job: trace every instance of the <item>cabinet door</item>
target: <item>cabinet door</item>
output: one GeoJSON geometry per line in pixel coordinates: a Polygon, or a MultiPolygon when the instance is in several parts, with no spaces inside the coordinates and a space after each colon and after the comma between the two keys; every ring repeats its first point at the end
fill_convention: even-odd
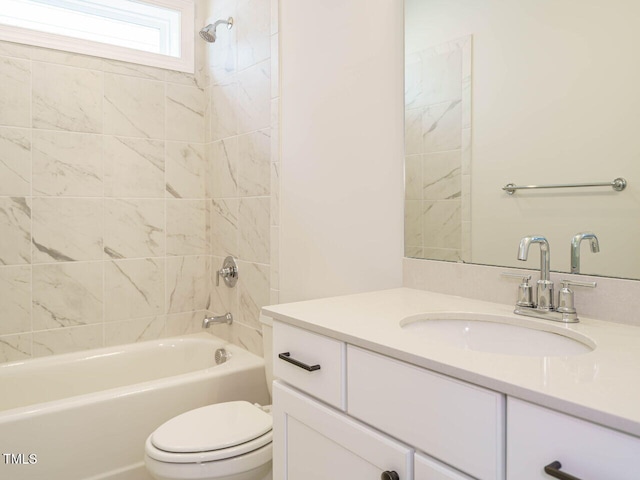
{"type": "Polygon", "coordinates": [[[415,480],[473,480],[472,478],[439,462],[434,459],[419,453],[415,453],[415,480]]]}
{"type": "Polygon", "coordinates": [[[396,472],[400,480],[413,480],[412,462],[413,450],[373,430],[281,383],[276,380],[273,390],[274,439],[273,444],[274,479],[283,480],[323,480],[338,479],[361,480],[379,480],[384,471],[396,472]]]}
{"type": "Polygon", "coordinates": [[[350,345],[347,351],[347,370],[348,414],[413,446],[417,449],[479,480],[504,480],[504,395],[479,387],[350,345]]]}
{"type": "Polygon", "coordinates": [[[507,480],[553,480],[553,477],[544,472],[544,467],[556,460],[562,465],[561,471],[583,480],[638,480],[640,476],[640,439],[579,419],[532,404],[509,397],[507,403],[507,480]]]}

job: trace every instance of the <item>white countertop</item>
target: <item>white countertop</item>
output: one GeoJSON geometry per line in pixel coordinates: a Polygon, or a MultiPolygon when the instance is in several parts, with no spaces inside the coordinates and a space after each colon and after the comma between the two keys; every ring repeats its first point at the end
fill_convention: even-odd
{"type": "Polygon", "coordinates": [[[405,288],[396,289],[263,307],[263,313],[275,319],[478,385],[604,425],[640,437],[640,327],[631,326],[581,317],[579,324],[565,324],[514,315],[512,306],[405,288]],[[596,347],[592,352],[566,357],[541,357],[499,354],[467,350],[441,342],[433,342],[424,336],[400,328],[399,322],[409,316],[438,312],[475,313],[508,316],[515,323],[531,323],[543,330],[561,329],[570,335],[582,334],[592,340],[596,347]]]}

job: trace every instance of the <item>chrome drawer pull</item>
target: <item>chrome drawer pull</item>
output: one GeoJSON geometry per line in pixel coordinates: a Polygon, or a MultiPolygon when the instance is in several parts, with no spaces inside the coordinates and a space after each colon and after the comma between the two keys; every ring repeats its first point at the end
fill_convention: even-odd
{"type": "Polygon", "coordinates": [[[555,461],[544,467],[544,471],[549,475],[555,478],[562,480],[580,480],[579,478],[563,472],[559,470],[563,467],[559,461],[555,461]]]}
{"type": "Polygon", "coordinates": [[[304,363],[290,357],[290,352],[286,352],[284,353],[280,353],[278,356],[280,359],[285,361],[305,370],[310,372],[320,370],[320,365],[308,365],[304,363]]]}

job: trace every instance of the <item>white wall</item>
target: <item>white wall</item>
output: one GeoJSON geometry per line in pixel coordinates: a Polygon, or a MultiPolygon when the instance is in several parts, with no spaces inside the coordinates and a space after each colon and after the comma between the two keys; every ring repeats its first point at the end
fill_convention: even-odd
{"type": "Polygon", "coordinates": [[[402,281],[403,229],[403,5],[401,0],[281,0],[280,23],[281,97],[281,161],[280,300],[284,302],[400,286],[402,281]]]}
{"type": "Polygon", "coordinates": [[[628,1],[570,0],[553,1],[523,0],[508,2],[497,0],[406,0],[408,50],[437,45],[468,34],[473,34],[472,145],[472,262],[536,268],[539,256],[535,250],[526,264],[516,260],[517,243],[522,236],[534,233],[546,235],[551,241],[552,269],[568,271],[569,247],[572,234],[586,230],[596,231],[600,239],[601,253],[592,255],[585,244],[582,249],[582,272],[637,278],[640,270],[640,257],[636,253],[640,224],[637,219],[640,203],[640,137],[637,133],[640,92],[636,81],[640,73],[640,63],[635,61],[640,34],[637,28],[640,4],[628,1]],[[510,198],[500,188],[511,181],[521,184],[608,181],[623,175],[629,182],[629,188],[620,194],[607,189],[518,193],[510,198]]]}

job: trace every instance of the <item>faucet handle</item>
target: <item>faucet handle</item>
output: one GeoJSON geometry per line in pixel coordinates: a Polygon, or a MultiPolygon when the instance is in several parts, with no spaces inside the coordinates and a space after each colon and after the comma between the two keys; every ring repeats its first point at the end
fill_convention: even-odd
{"type": "Polygon", "coordinates": [[[582,282],[564,279],[561,280],[562,287],[558,293],[558,304],[557,311],[563,314],[573,316],[577,322],[577,313],[574,302],[574,293],[568,286],[573,286],[593,288],[597,286],[597,282],[582,282]]]}
{"type": "Polygon", "coordinates": [[[567,288],[567,290],[569,286],[573,286],[584,287],[593,288],[597,287],[597,282],[583,282],[571,280],[563,279],[562,278],[561,283],[563,288],[567,288]]]}
{"type": "Polygon", "coordinates": [[[521,278],[523,283],[527,283],[532,277],[531,275],[526,275],[518,273],[503,272],[502,271],[501,276],[516,278],[521,278]]]}
{"type": "Polygon", "coordinates": [[[532,278],[531,275],[518,274],[514,273],[503,272],[501,275],[507,277],[519,278],[523,280],[522,281],[518,289],[518,295],[516,305],[522,307],[533,307],[534,305],[532,299],[532,286],[527,282],[532,278]]]}

